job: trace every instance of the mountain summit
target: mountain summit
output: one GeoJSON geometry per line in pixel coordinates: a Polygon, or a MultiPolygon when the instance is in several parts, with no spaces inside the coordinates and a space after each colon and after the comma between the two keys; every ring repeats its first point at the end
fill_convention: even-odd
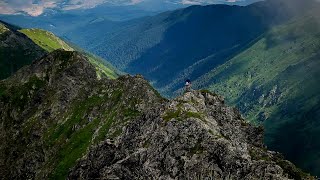
{"type": "Polygon", "coordinates": [[[122,76],[115,80],[109,79],[105,76],[98,76],[95,68],[86,57],[77,52],[57,50],[23,68],[9,78],[0,82],[0,151],[0,179],[84,179],[147,179],[152,177],[158,179],[214,178],[223,179],[290,179],[312,179],[312,177],[299,170],[291,163],[283,159],[280,154],[267,150],[263,143],[263,129],[249,124],[242,118],[238,110],[225,105],[221,96],[205,91],[194,91],[186,93],[173,100],[166,100],[157,93],[142,76],[122,76]]]}

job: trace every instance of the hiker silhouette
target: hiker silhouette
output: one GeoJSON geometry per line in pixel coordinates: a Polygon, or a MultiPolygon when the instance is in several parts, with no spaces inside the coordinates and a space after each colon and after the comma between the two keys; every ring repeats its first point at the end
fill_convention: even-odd
{"type": "Polygon", "coordinates": [[[185,90],[186,92],[190,92],[191,90],[191,83],[190,79],[187,79],[185,82],[185,90]]]}

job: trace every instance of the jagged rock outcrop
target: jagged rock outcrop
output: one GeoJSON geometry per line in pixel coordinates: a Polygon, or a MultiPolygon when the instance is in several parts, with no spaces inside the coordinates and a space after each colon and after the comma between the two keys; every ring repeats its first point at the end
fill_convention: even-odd
{"type": "Polygon", "coordinates": [[[170,101],[163,98],[140,76],[123,76],[115,80],[110,80],[105,77],[97,78],[96,70],[81,53],[58,50],[20,70],[13,76],[0,82],[0,160],[0,179],[158,179],[202,179],[206,178],[225,179],[307,179],[312,177],[302,172],[289,162],[284,160],[279,153],[268,151],[263,144],[263,129],[259,127],[254,127],[246,122],[236,109],[226,106],[221,96],[205,91],[194,91],[186,93],[176,99],[170,101]]]}
{"type": "Polygon", "coordinates": [[[114,81],[104,77],[98,77],[95,67],[91,65],[85,57],[79,53],[60,50],[56,50],[40,60],[36,61],[17,72],[14,76],[0,82],[0,143],[0,179],[65,179],[69,170],[73,167],[77,159],[82,157],[86,152],[87,148],[103,140],[107,136],[111,139],[121,133],[122,129],[131,119],[139,115],[141,110],[146,111],[164,100],[146,81],[140,77],[123,76],[114,81]]]}
{"type": "Polygon", "coordinates": [[[205,91],[192,91],[166,103],[164,107],[159,107],[151,111],[148,111],[139,118],[129,123],[124,129],[123,133],[113,142],[107,140],[95,147],[91,148],[89,153],[73,168],[69,175],[69,179],[209,179],[297,179],[310,178],[297,169],[288,161],[283,160],[280,154],[267,150],[263,143],[263,129],[259,127],[253,127],[244,120],[236,109],[226,106],[222,97],[205,91]]]}

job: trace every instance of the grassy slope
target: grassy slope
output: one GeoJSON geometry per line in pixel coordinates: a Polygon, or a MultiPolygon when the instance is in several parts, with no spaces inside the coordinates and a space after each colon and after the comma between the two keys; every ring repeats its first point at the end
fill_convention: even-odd
{"type": "Polygon", "coordinates": [[[4,25],[0,23],[0,34],[4,33],[5,32],[10,30],[4,25]]]}
{"type": "Polygon", "coordinates": [[[256,43],[245,51],[230,60],[226,63],[200,78],[194,83],[197,86],[209,85],[209,89],[224,95],[230,103],[239,107],[252,122],[257,123],[264,122],[266,129],[266,141],[269,146],[286,154],[288,158],[296,162],[302,167],[319,175],[320,159],[320,142],[314,138],[320,135],[319,109],[320,105],[320,61],[320,27],[318,26],[317,19],[311,16],[306,16],[295,20],[285,25],[279,26],[267,33],[256,43]]]}
{"type": "Polygon", "coordinates": [[[44,55],[45,51],[23,34],[17,31],[17,27],[10,25],[0,21],[0,80],[7,78],[23,66],[29,64],[34,60],[44,55]]]}
{"type": "Polygon", "coordinates": [[[75,50],[80,52],[83,54],[85,54],[89,61],[95,66],[97,70],[98,76],[102,76],[100,75],[104,74],[113,79],[117,78],[119,75],[124,74],[124,73],[120,71],[113,66],[107,61],[106,61],[100,57],[92,54],[86,51],[74,44],[70,42],[67,42],[71,48],[72,47],[75,50]]]}
{"type": "MultiPolygon", "coordinates": [[[[23,29],[19,31],[23,33],[26,35],[31,39],[38,45],[44,49],[48,52],[51,52],[57,49],[63,49],[67,51],[72,51],[75,49],[74,48],[70,46],[65,42],[59,38],[57,37],[52,33],[44,30],[38,29],[23,29]]],[[[118,76],[115,69],[110,65],[106,63],[104,63],[104,60],[100,58],[89,53],[85,53],[86,56],[91,63],[96,67],[98,75],[100,76],[103,74],[113,79],[117,78],[118,76]]]]}
{"type": "Polygon", "coordinates": [[[44,30],[38,29],[23,29],[19,31],[23,33],[26,35],[31,39],[38,45],[47,51],[50,52],[55,50],[61,48],[68,51],[72,51],[73,49],[70,47],[63,41],[52,33],[44,30]]]}
{"type": "MultiPolygon", "coordinates": [[[[42,112],[45,109],[50,107],[51,112],[51,103],[55,103],[61,99],[54,96],[62,91],[50,88],[47,81],[32,75],[26,83],[16,85],[10,79],[3,81],[14,86],[9,89],[5,83],[0,82],[0,102],[12,102],[12,108],[20,108],[26,111],[33,109],[30,116],[23,117],[24,123],[18,123],[22,130],[23,135],[27,140],[33,129],[48,127],[45,131],[40,131],[44,133],[40,142],[44,142],[44,146],[49,154],[48,158],[38,173],[49,178],[47,179],[66,179],[69,169],[75,165],[76,161],[84,155],[90,146],[96,145],[107,137],[113,139],[121,134],[123,124],[128,123],[130,118],[133,118],[141,114],[136,109],[137,102],[142,102],[138,98],[143,94],[135,94],[128,81],[123,81],[124,77],[118,79],[113,81],[109,80],[106,86],[105,81],[98,81],[94,82],[85,76],[83,81],[87,81],[89,89],[84,85],[75,99],[73,99],[66,111],[61,111],[52,117],[56,120],[50,121],[45,121],[46,125],[38,123],[41,118],[36,111],[42,112]],[[43,100],[47,102],[42,108],[38,108],[39,103],[31,106],[34,94],[30,93],[30,89],[34,92],[38,92],[41,88],[43,91],[43,100]],[[96,111],[101,109],[101,114],[96,111]],[[77,130],[73,129],[77,126],[77,130]]],[[[12,138],[9,143],[18,144],[18,156],[23,155],[25,151],[30,152],[28,148],[32,147],[30,142],[34,140],[24,141],[23,138],[12,138]]],[[[66,66],[75,63],[70,60],[74,59],[71,52],[62,51],[56,53],[54,60],[58,62],[69,61],[66,66]]],[[[9,125],[8,132],[11,132],[10,128],[14,127],[14,123],[10,118],[5,118],[4,124],[9,125]]],[[[141,87],[141,91],[146,92],[150,89],[153,90],[149,85],[141,87]]]]}

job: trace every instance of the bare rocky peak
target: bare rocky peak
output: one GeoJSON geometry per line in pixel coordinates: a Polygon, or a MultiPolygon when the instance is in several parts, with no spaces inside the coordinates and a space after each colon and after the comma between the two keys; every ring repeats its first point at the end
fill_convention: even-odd
{"type": "Polygon", "coordinates": [[[90,149],[89,153],[79,161],[69,174],[69,179],[306,179],[313,178],[303,173],[288,161],[284,160],[279,153],[268,151],[263,144],[263,129],[249,124],[242,118],[237,109],[226,106],[221,96],[204,91],[192,91],[185,94],[160,106],[152,111],[145,112],[142,116],[129,123],[124,129],[123,133],[114,142],[109,139],[90,149]]]}
{"type": "Polygon", "coordinates": [[[267,150],[263,143],[263,128],[255,127],[247,123],[236,109],[225,105],[221,96],[205,91],[196,91],[188,92],[173,100],[166,100],[157,93],[142,76],[122,76],[115,80],[104,78],[97,78],[96,70],[81,53],[57,50],[25,67],[9,78],[0,82],[0,160],[0,179],[158,179],[309,179],[313,178],[298,170],[292,163],[283,159],[280,154],[267,150]]]}

